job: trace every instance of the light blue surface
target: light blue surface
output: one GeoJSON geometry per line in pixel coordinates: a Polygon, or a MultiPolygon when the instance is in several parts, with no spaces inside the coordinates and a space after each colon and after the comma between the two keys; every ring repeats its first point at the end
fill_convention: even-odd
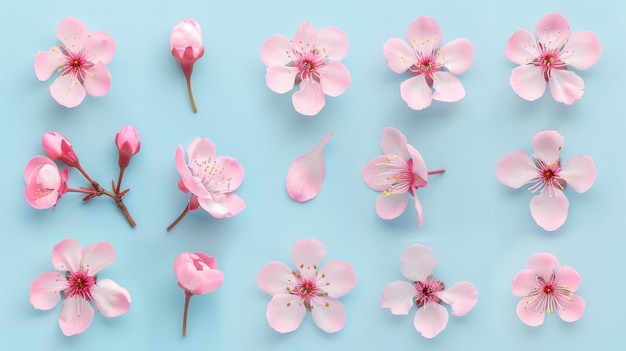
{"type": "MultiPolygon", "coordinates": [[[[290,1],[185,2],[121,1],[100,2],[55,1],[5,2],[1,13],[3,82],[0,88],[4,136],[0,142],[5,153],[2,177],[3,287],[0,302],[0,340],[4,350],[223,349],[287,350],[408,349],[451,350],[616,350],[626,348],[622,317],[625,309],[623,269],[625,262],[623,183],[626,131],[623,94],[626,21],[619,1],[453,1],[443,2],[387,1],[358,2],[325,0],[298,4],[290,1]],[[344,330],[330,336],[316,327],[309,315],[296,332],[282,335],[269,328],[264,313],[270,297],[256,287],[256,274],[270,260],[290,263],[289,252],[294,242],[303,237],[314,237],[325,243],[328,258],[351,261],[359,277],[357,286],[342,299],[348,316],[344,330]],[[117,262],[99,273],[127,288],[133,297],[130,313],[111,320],[97,314],[86,333],[67,339],[58,328],[59,306],[50,311],[35,310],[29,302],[29,285],[41,272],[52,271],[51,256],[52,245],[70,236],[85,245],[108,240],[116,248],[117,262]],[[570,107],[555,102],[548,92],[535,103],[520,99],[507,83],[513,65],[503,54],[508,37],[518,28],[532,30],[541,16],[556,11],[565,15],[574,31],[595,31],[603,46],[602,57],[592,69],[579,73],[587,87],[583,98],[570,107]],[[304,20],[318,27],[337,26],[347,34],[351,46],[344,63],[352,73],[352,85],[342,97],[330,98],[318,117],[304,117],[294,112],[289,95],[276,95],[266,87],[258,49],[266,38],[277,32],[291,37],[304,20]],[[139,226],[131,230],[112,202],[102,198],[83,205],[78,194],[67,194],[54,211],[34,211],[23,199],[23,168],[31,157],[43,152],[39,141],[44,131],[55,130],[69,137],[86,171],[104,185],[117,176],[114,133],[129,123],[141,133],[141,152],[132,160],[123,184],[133,189],[124,199],[139,226]],[[530,193],[508,189],[495,180],[495,164],[506,152],[529,148],[534,133],[555,128],[565,137],[563,160],[580,153],[592,156],[598,170],[597,183],[586,193],[566,192],[571,203],[568,221],[555,233],[544,232],[529,216],[530,193]],[[395,74],[386,65],[381,46],[391,37],[403,38],[408,24],[421,14],[437,19],[446,42],[467,37],[475,47],[475,64],[460,77],[468,94],[458,104],[437,103],[422,111],[410,111],[399,95],[399,84],[408,77],[395,74]],[[61,108],[48,94],[49,82],[38,82],[31,67],[37,50],[46,50],[56,43],[55,31],[60,20],[69,15],[82,19],[91,31],[103,29],[116,38],[117,54],[108,66],[114,80],[107,96],[89,97],[76,109],[61,108]],[[387,283],[400,279],[399,258],[403,248],[414,243],[426,244],[439,259],[435,274],[448,285],[463,280],[471,281],[479,291],[479,302],[465,318],[451,318],[446,329],[433,340],[423,339],[413,327],[413,316],[394,316],[378,306],[387,283]],[[186,147],[195,136],[213,139],[219,154],[237,158],[247,172],[238,192],[248,207],[234,219],[216,220],[200,210],[190,214],[170,235],[164,231],[185,206],[189,198],[178,190],[174,154],[179,143],[186,147]],[[417,215],[411,207],[396,221],[379,220],[374,211],[375,194],[361,182],[361,167],[379,152],[380,133],[387,125],[400,129],[423,156],[430,169],[445,168],[446,174],[430,178],[428,187],[417,191],[425,212],[424,228],[417,231],[417,215]],[[526,327],[514,313],[518,299],[511,292],[511,280],[539,250],[550,252],[580,272],[582,283],[578,292],[588,304],[582,320],[569,324],[550,314],[541,328],[526,327]],[[173,274],[173,261],[181,251],[203,251],[216,256],[226,278],[218,292],[191,299],[187,338],[180,337],[184,295],[173,274]],[[290,162],[311,148],[331,131],[334,135],[325,148],[326,180],[319,196],[304,205],[290,200],[283,186],[290,162]],[[191,15],[204,31],[205,56],[194,66],[193,85],[199,113],[191,113],[181,69],[169,52],[169,32],[176,23],[191,15]]],[[[86,184],[74,169],[68,182],[74,187],[86,184]]]]}

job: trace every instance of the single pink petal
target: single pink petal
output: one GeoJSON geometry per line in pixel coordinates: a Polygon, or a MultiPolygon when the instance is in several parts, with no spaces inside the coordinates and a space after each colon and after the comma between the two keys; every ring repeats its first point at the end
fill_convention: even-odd
{"type": "Polygon", "coordinates": [[[442,47],[439,53],[437,60],[440,63],[446,68],[448,72],[454,75],[458,75],[463,73],[472,65],[474,57],[474,50],[472,45],[468,39],[455,39],[442,47]]]}
{"type": "Polygon", "coordinates": [[[298,68],[285,66],[275,65],[267,68],[266,73],[266,84],[270,90],[274,92],[279,94],[283,94],[293,89],[295,82],[296,76],[298,72],[298,68]]]}
{"type": "Polygon", "coordinates": [[[316,325],[321,329],[328,333],[334,333],[339,331],[344,327],[346,318],[344,307],[340,300],[328,297],[320,296],[311,300],[311,307],[312,317],[316,325]]]}
{"type": "Polygon", "coordinates": [[[395,315],[406,315],[414,305],[413,299],[416,295],[416,287],[405,281],[396,281],[387,285],[383,293],[381,300],[381,308],[389,308],[391,313],[395,315]]]}
{"type": "Polygon", "coordinates": [[[558,267],[559,263],[558,259],[554,255],[547,253],[540,252],[535,254],[529,259],[528,268],[538,276],[547,279],[553,274],[554,270],[558,267]]]}
{"type": "Polygon", "coordinates": [[[261,60],[267,67],[276,66],[284,66],[291,62],[295,59],[292,51],[293,47],[289,38],[281,34],[275,34],[266,39],[261,46],[260,51],[260,56],[261,60]]]}
{"type": "Polygon", "coordinates": [[[99,62],[87,70],[84,80],[84,87],[86,91],[89,95],[97,97],[105,95],[108,91],[110,87],[111,83],[111,76],[107,68],[103,62],[99,62]]]}
{"type": "Polygon", "coordinates": [[[571,296],[571,301],[565,300],[561,300],[562,308],[557,308],[556,311],[562,320],[568,322],[572,322],[576,321],[580,319],[584,313],[585,307],[585,303],[582,297],[575,295],[571,296]]]}
{"type": "Polygon", "coordinates": [[[297,269],[301,271],[309,270],[316,271],[319,264],[326,253],[323,243],[317,240],[309,238],[305,238],[297,241],[291,249],[291,258],[297,269]]]}
{"type": "Polygon", "coordinates": [[[306,309],[298,295],[288,294],[275,294],[268,304],[266,312],[266,317],[270,326],[278,332],[283,333],[291,332],[297,329],[301,323],[306,313],[306,309]]]}
{"type": "Polygon", "coordinates": [[[556,279],[555,283],[564,286],[568,291],[574,292],[579,289],[580,283],[580,277],[578,273],[574,268],[565,265],[556,269],[555,274],[556,279]]]}
{"type": "Polygon", "coordinates": [[[45,52],[41,50],[37,52],[34,63],[34,68],[36,76],[40,81],[44,81],[48,80],[57,69],[64,64],[64,57],[63,55],[57,46],[53,46],[49,51],[45,52]]]}
{"type": "Polygon", "coordinates": [[[256,282],[258,287],[269,295],[283,294],[287,294],[292,287],[296,285],[295,277],[292,273],[292,269],[284,263],[272,261],[264,265],[259,272],[256,282]]]}
{"type": "Polygon", "coordinates": [[[528,64],[540,56],[537,47],[536,41],[532,33],[523,29],[519,29],[513,33],[506,44],[506,55],[509,60],[519,65],[524,65],[528,64]]]}
{"type": "Polygon", "coordinates": [[[420,332],[423,337],[428,338],[433,338],[446,328],[449,317],[448,312],[442,305],[432,302],[427,302],[424,306],[416,311],[414,322],[415,329],[420,332]]]}
{"type": "Polygon", "coordinates": [[[476,305],[478,298],[477,289],[469,282],[464,281],[455,284],[449,288],[437,294],[436,295],[444,302],[451,306],[451,313],[455,316],[464,316],[476,305]]]}
{"type": "Polygon", "coordinates": [[[300,25],[294,36],[293,40],[293,44],[296,49],[301,52],[307,52],[317,45],[318,39],[318,32],[312,24],[305,22],[300,25]]]}
{"type": "Polygon", "coordinates": [[[83,48],[84,48],[84,41],[88,38],[89,32],[86,26],[83,22],[76,18],[69,17],[62,20],[59,24],[56,34],[58,39],[62,41],[65,47],[74,52],[77,52],[83,48]]]}
{"type": "Polygon", "coordinates": [[[410,108],[416,110],[421,110],[430,106],[432,102],[432,91],[426,81],[424,73],[411,78],[402,82],[400,88],[401,92],[401,96],[410,108]]]}
{"type": "Polygon", "coordinates": [[[433,74],[433,87],[434,91],[432,94],[432,99],[435,100],[445,102],[455,102],[460,100],[465,97],[465,90],[460,80],[450,72],[441,71],[433,74]]]}
{"type": "Polygon", "coordinates": [[[351,75],[345,65],[338,61],[330,61],[329,63],[319,68],[318,71],[320,75],[320,81],[322,92],[326,95],[333,97],[339,96],[345,92],[351,83],[351,75]]]}
{"type": "Polygon", "coordinates": [[[514,151],[507,154],[501,159],[500,159],[496,165],[496,178],[503,184],[512,188],[516,189],[526,184],[532,179],[537,176],[537,171],[532,160],[525,151],[521,150],[514,151]]]}
{"type": "Polygon", "coordinates": [[[115,253],[114,248],[109,242],[103,242],[96,244],[92,244],[85,247],[82,252],[83,256],[82,257],[81,267],[85,269],[91,276],[95,275],[102,269],[114,263],[115,259],[115,253]]]}
{"type": "Polygon", "coordinates": [[[334,259],[327,262],[318,270],[317,275],[318,279],[317,284],[323,291],[327,293],[329,298],[338,298],[348,293],[353,289],[357,282],[357,276],[351,264],[345,261],[334,259]]]}
{"type": "Polygon", "coordinates": [[[546,163],[556,162],[559,158],[559,154],[564,144],[564,137],[556,131],[546,130],[537,133],[533,138],[532,143],[532,147],[537,157],[540,160],[546,163]]]}
{"type": "Polygon", "coordinates": [[[70,336],[82,333],[89,327],[92,321],[94,313],[94,310],[87,300],[78,295],[74,295],[66,299],[62,305],[59,321],[59,325],[64,335],[70,336]]]}
{"type": "Polygon", "coordinates": [[[402,73],[406,71],[414,64],[418,63],[416,56],[413,50],[405,41],[397,38],[391,38],[383,45],[383,53],[387,60],[387,64],[392,71],[396,73],[402,73]]]}
{"type": "Polygon", "coordinates": [[[215,218],[229,218],[235,216],[245,209],[245,202],[237,195],[233,193],[227,193],[220,201],[216,201],[209,197],[198,197],[198,202],[201,207],[215,218]]]}
{"type": "Polygon", "coordinates": [[[385,219],[392,219],[396,218],[402,214],[406,208],[408,203],[408,194],[404,193],[380,193],[376,199],[376,212],[380,218],[385,219]]]}
{"type": "Polygon", "coordinates": [[[516,308],[516,312],[521,321],[526,324],[530,326],[534,327],[538,326],[542,324],[545,318],[546,313],[544,309],[538,308],[530,304],[530,299],[527,297],[523,297],[518,303],[516,308]]]}
{"type": "Polygon", "coordinates": [[[534,270],[530,269],[525,269],[517,273],[513,280],[512,285],[512,291],[514,295],[520,297],[524,297],[534,289],[540,287],[537,278],[537,274],[534,270]]]}
{"type": "Polygon", "coordinates": [[[286,188],[289,195],[292,199],[301,202],[307,201],[317,196],[322,187],[325,176],[325,168],[323,160],[323,151],[327,142],[334,134],[329,134],[309,152],[299,157],[293,162],[288,171],[286,179],[286,188]]]}
{"type": "Polygon", "coordinates": [[[412,281],[423,281],[424,279],[432,274],[437,263],[435,255],[426,247],[418,244],[407,247],[402,253],[400,261],[400,268],[403,276],[412,281]]]}
{"type": "Polygon", "coordinates": [[[407,139],[405,135],[397,129],[392,127],[387,127],[383,129],[380,146],[383,154],[388,155],[393,155],[397,156],[403,160],[406,160],[409,156],[407,145],[407,139]]]}
{"type": "Polygon", "coordinates": [[[544,16],[536,23],[535,32],[538,42],[542,44],[549,49],[559,49],[566,44],[571,35],[571,30],[567,19],[562,15],[558,13],[552,13],[544,16]]]}
{"type": "Polygon", "coordinates": [[[597,173],[594,163],[591,157],[582,155],[578,155],[567,160],[560,171],[559,176],[566,180],[568,186],[572,187],[577,192],[582,193],[588,190],[594,183],[596,179],[597,173]]]}
{"type": "Polygon", "coordinates": [[[216,149],[214,143],[210,139],[204,138],[196,138],[188,145],[187,152],[189,160],[189,164],[192,169],[201,169],[205,167],[201,165],[204,161],[212,161],[216,156],[216,149]]]}
{"type": "Polygon", "coordinates": [[[70,108],[78,106],[84,99],[86,95],[86,91],[84,87],[74,76],[68,75],[62,75],[57,77],[50,87],[50,92],[55,101],[64,106],[70,108]]]}
{"type": "Polygon", "coordinates": [[[96,31],[90,34],[84,48],[89,60],[94,63],[99,62],[106,64],[110,62],[114,56],[116,47],[114,38],[105,32],[100,30],[101,31],[96,31]]]}
{"type": "Polygon", "coordinates": [[[111,318],[120,316],[126,313],[130,310],[130,305],[131,299],[130,295],[126,289],[121,287],[115,282],[109,279],[99,280],[91,289],[92,298],[98,310],[103,316],[111,318]]]}
{"type": "Polygon", "coordinates": [[[320,84],[312,79],[305,79],[300,84],[300,90],[296,91],[292,96],[292,102],[296,111],[307,116],[313,116],[321,111],[325,104],[325,97],[320,84]]]}
{"type": "Polygon", "coordinates": [[[600,42],[593,32],[577,32],[572,35],[561,52],[560,59],[568,65],[580,70],[585,70],[591,68],[599,59],[602,49],[600,42]]]}
{"type": "Polygon", "coordinates": [[[54,307],[61,300],[60,292],[64,290],[68,287],[66,276],[56,272],[45,272],[32,281],[30,288],[30,301],[34,308],[42,310],[48,310],[54,307]]]}
{"type": "Polygon", "coordinates": [[[533,65],[520,65],[512,70],[510,78],[510,83],[515,93],[519,95],[522,98],[529,101],[534,101],[541,97],[544,93],[546,88],[546,82],[541,68],[533,65]]]}
{"type": "Polygon", "coordinates": [[[347,35],[337,27],[328,27],[319,29],[316,48],[324,54],[323,58],[327,60],[342,60],[347,56],[349,45],[347,35]]]}
{"type": "Polygon", "coordinates": [[[221,181],[227,184],[220,184],[229,192],[233,192],[240,186],[243,181],[244,175],[244,170],[241,164],[234,158],[227,156],[220,156],[215,159],[216,163],[221,166],[221,171],[223,175],[223,180],[221,181]]]}
{"type": "Polygon", "coordinates": [[[379,166],[384,165],[385,161],[390,156],[382,155],[376,157],[369,161],[363,166],[362,171],[363,180],[367,186],[376,191],[383,191],[389,189],[389,183],[383,181],[386,175],[380,173],[385,170],[379,166]]]}
{"type": "Polygon", "coordinates": [[[202,263],[206,265],[210,268],[214,270],[218,269],[217,259],[213,256],[209,256],[209,255],[203,252],[195,252],[194,254],[199,257],[202,261],[202,263]]]}
{"type": "MultiPolygon", "coordinates": [[[[185,163],[184,152],[181,146],[179,145],[176,151],[175,160],[177,169],[179,173],[182,177],[182,182],[184,187],[196,195],[203,194],[203,195],[209,193],[206,189],[202,184],[200,179],[192,175],[187,163],[185,163]]],[[[178,189],[181,189],[180,184],[178,189]]]]}
{"type": "Polygon", "coordinates": [[[566,220],[568,212],[569,202],[563,192],[558,189],[554,189],[554,193],[552,194],[546,189],[539,195],[532,197],[530,205],[531,215],[538,225],[547,231],[553,231],[559,228],[566,220]]]}
{"type": "Polygon", "coordinates": [[[434,51],[440,47],[443,39],[440,29],[436,21],[432,18],[425,16],[420,16],[409,25],[406,34],[407,42],[411,44],[414,49],[418,52],[430,55],[434,51]]]}
{"type": "Polygon", "coordinates": [[[584,92],[584,81],[574,72],[566,70],[552,70],[550,81],[549,79],[550,90],[553,97],[557,102],[561,102],[565,104],[570,105],[581,98],[584,92]]]}
{"type": "Polygon", "coordinates": [[[413,196],[414,200],[414,206],[416,210],[418,217],[418,225],[420,229],[423,227],[424,216],[423,213],[423,209],[417,195],[415,195],[413,196]]]}
{"type": "Polygon", "coordinates": [[[54,246],[52,253],[52,262],[55,269],[62,271],[77,272],[80,268],[83,253],[82,252],[80,244],[74,239],[65,239],[54,246]]]}

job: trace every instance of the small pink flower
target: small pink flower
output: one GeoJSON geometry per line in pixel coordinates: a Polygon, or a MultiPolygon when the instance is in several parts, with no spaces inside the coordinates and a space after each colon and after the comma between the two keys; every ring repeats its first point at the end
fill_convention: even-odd
{"type": "Polygon", "coordinates": [[[187,18],[176,25],[172,30],[170,34],[170,46],[172,54],[176,60],[180,63],[184,74],[186,78],[189,97],[191,102],[193,111],[197,113],[197,108],[193,96],[190,81],[194,63],[203,56],[204,50],[202,40],[203,40],[201,28],[197,22],[191,18],[187,18]]]}
{"type": "Polygon", "coordinates": [[[115,144],[119,151],[119,155],[118,162],[120,168],[126,168],[128,165],[132,156],[136,154],[140,151],[140,139],[138,131],[134,127],[129,125],[122,128],[116,135],[115,144]]]}
{"type": "Polygon", "coordinates": [[[68,139],[58,132],[45,132],[42,138],[42,145],[44,150],[51,159],[61,161],[71,167],[76,167],[79,163],[78,157],[76,155],[73,150],[72,145],[68,139]]]}
{"type": "Polygon", "coordinates": [[[504,156],[496,165],[496,177],[503,184],[516,189],[528,184],[528,190],[535,195],[530,202],[531,215],[538,225],[548,231],[553,231],[559,228],[565,222],[568,212],[569,202],[563,191],[568,186],[572,187],[576,192],[582,193],[588,190],[595,181],[597,172],[591,157],[582,155],[576,156],[568,160],[562,165],[559,156],[564,140],[558,132],[546,130],[538,133],[533,137],[532,146],[535,154],[531,157],[523,150],[514,151],[504,156]]]}
{"type": "Polygon", "coordinates": [[[381,141],[381,147],[383,155],[375,157],[362,167],[362,174],[365,184],[372,189],[380,192],[376,200],[376,212],[382,219],[394,219],[404,212],[408,203],[408,197],[412,196],[415,202],[415,206],[418,216],[420,229],[423,224],[423,211],[415,191],[419,188],[427,186],[428,175],[443,173],[444,169],[429,172],[421,155],[412,145],[408,144],[405,136],[398,129],[388,127],[383,130],[381,141]]]}
{"type": "Polygon", "coordinates": [[[34,63],[34,67],[37,78],[42,81],[48,80],[54,72],[61,72],[50,87],[51,96],[60,104],[69,108],[77,106],[82,102],[87,94],[94,96],[103,96],[108,92],[111,82],[111,77],[106,65],[113,57],[115,52],[115,42],[113,38],[103,31],[89,32],[86,26],[79,19],[69,17],[62,20],[59,25],[56,33],[61,43],[51,48],[48,52],[38,51],[34,63]]]}
{"type": "Polygon", "coordinates": [[[341,30],[335,27],[329,27],[323,28],[318,31],[309,23],[301,23],[292,41],[284,35],[277,34],[270,37],[262,44],[260,51],[261,60],[267,66],[266,81],[268,88],[277,93],[282,94],[292,90],[295,85],[300,85],[300,90],[292,95],[292,102],[296,111],[304,115],[313,116],[320,112],[325,104],[325,95],[335,97],[345,93],[351,82],[351,77],[347,68],[340,61],[348,54],[348,38],[341,30]]]}
{"type": "Polygon", "coordinates": [[[176,259],[174,265],[174,269],[179,285],[185,292],[186,297],[185,301],[183,321],[183,329],[182,336],[186,337],[186,325],[189,301],[193,295],[210,293],[218,289],[222,284],[224,279],[224,275],[218,268],[217,261],[214,257],[202,252],[190,253],[192,252],[182,252],[176,259]]]}
{"type": "Polygon", "coordinates": [[[64,169],[60,171],[55,163],[47,157],[41,156],[36,156],[27,163],[24,173],[26,185],[25,192],[25,197],[28,203],[33,207],[37,209],[46,209],[55,206],[62,195],[66,193],[67,189],[67,181],[69,177],[69,169],[64,169]]]}
{"type": "Polygon", "coordinates": [[[552,13],[541,17],[535,28],[536,41],[531,32],[520,28],[511,35],[506,47],[506,55],[508,59],[519,65],[511,72],[510,83],[514,91],[521,97],[530,101],[536,100],[544,94],[547,82],[550,86],[551,94],[556,101],[570,105],[582,97],[584,90],[584,81],[575,73],[568,70],[568,66],[582,71],[590,68],[598,61],[602,49],[598,39],[593,32],[582,32],[572,33],[567,19],[559,13],[552,13]]]}
{"type": "Polygon", "coordinates": [[[522,297],[517,306],[516,311],[519,318],[526,324],[534,327],[543,324],[546,312],[551,313],[556,311],[560,318],[567,322],[573,322],[579,320],[584,313],[585,305],[583,298],[573,294],[580,287],[580,277],[576,270],[568,266],[559,266],[558,258],[548,253],[536,253],[530,259],[528,269],[521,270],[515,277],[512,284],[512,291],[515,296],[522,297]]]}
{"type": "Polygon", "coordinates": [[[327,135],[324,139],[309,152],[299,157],[293,162],[288,171],[286,181],[286,188],[289,195],[292,199],[301,202],[307,201],[313,198],[318,194],[322,187],[325,176],[325,168],[323,160],[323,151],[326,143],[332,137],[332,133],[327,135]]]}
{"type": "Polygon", "coordinates": [[[350,263],[340,260],[330,260],[322,267],[318,266],[326,253],[324,246],[320,241],[306,238],[296,242],[291,251],[291,258],[297,270],[292,269],[284,263],[272,261],[261,268],[257,278],[258,287],[273,297],[267,307],[266,316],[270,327],[281,333],[291,332],[297,329],[301,323],[307,311],[311,311],[313,319],[317,326],[326,332],[333,333],[342,329],[345,323],[345,313],[343,305],[338,298],[348,293],[356,285],[357,277],[350,263]]]}
{"type": "Polygon", "coordinates": [[[469,282],[465,281],[457,283],[447,289],[443,282],[434,278],[433,273],[436,263],[436,258],[430,250],[421,245],[412,245],[403,251],[400,261],[400,267],[403,276],[411,281],[396,281],[387,285],[381,299],[381,307],[390,309],[391,313],[395,315],[407,315],[413,306],[418,306],[414,319],[414,326],[425,338],[432,338],[439,334],[446,326],[449,318],[446,308],[442,306],[442,302],[450,305],[452,314],[459,317],[468,314],[477,302],[477,289],[469,282]]]}
{"type": "Polygon", "coordinates": [[[465,96],[465,91],[460,81],[456,76],[466,71],[473,64],[474,51],[470,42],[466,39],[457,39],[442,47],[442,33],[436,21],[428,16],[420,16],[409,25],[406,34],[407,42],[397,38],[389,39],[384,45],[383,50],[389,67],[396,73],[403,73],[408,71],[413,77],[403,82],[400,87],[402,99],[414,110],[419,110],[429,107],[433,100],[448,102],[457,102],[465,96]]]}
{"type": "Polygon", "coordinates": [[[54,268],[62,272],[47,272],[42,274],[31,283],[30,292],[30,301],[36,309],[47,310],[51,309],[61,300],[61,291],[65,299],[62,305],[59,324],[64,335],[69,336],[82,333],[88,328],[92,321],[94,310],[89,302],[93,301],[97,309],[103,316],[113,318],[129,312],[131,299],[128,291],[109,279],[99,280],[96,275],[100,270],[113,263],[115,259],[114,249],[112,245],[104,242],[88,246],[81,250],[80,244],[72,239],[66,239],[54,246],[52,254],[52,261],[54,268]]]}

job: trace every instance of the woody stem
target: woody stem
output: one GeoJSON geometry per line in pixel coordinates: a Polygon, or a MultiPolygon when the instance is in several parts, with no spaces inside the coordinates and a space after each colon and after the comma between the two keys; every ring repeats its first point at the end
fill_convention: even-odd
{"type": "Polygon", "coordinates": [[[184,210],[174,222],[167,228],[167,232],[169,232],[186,216],[189,211],[189,204],[187,204],[184,210]]]}
{"type": "Polygon", "coordinates": [[[187,291],[185,291],[185,297],[184,310],[183,319],[182,332],[182,336],[185,337],[186,335],[187,316],[188,312],[189,302],[193,294],[187,291]]]}
{"type": "Polygon", "coordinates": [[[430,171],[429,170],[428,175],[441,174],[445,172],[445,169],[438,169],[440,170],[430,171]]]}

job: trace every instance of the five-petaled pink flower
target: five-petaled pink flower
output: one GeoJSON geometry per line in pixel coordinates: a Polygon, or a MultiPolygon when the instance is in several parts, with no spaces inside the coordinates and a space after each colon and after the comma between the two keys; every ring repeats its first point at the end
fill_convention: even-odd
{"type": "Polygon", "coordinates": [[[307,311],[311,311],[313,319],[317,326],[328,333],[333,333],[342,329],[345,323],[345,313],[343,305],[338,298],[346,294],[356,285],[357,277],[350,263],[336,259],[328,261],[322,268],[319,265],[326,252],[323,244],[315,239],[304,238],[296,242],[291,251],[291,258],[297,270],[292,269],[284,263],[272,261],[268,263],[261,269],[257,278],[258,287],[273,297],[267,307],[266,316],[270,326],[281,334],[293,331],[299,327],[307,311]]]}
{"type": "Polygon", "coordinates": [[[292,102],[296,111],[304,115],[313,116],[320,112],[325,104],[325,94],[334,97],[344,94],[351,82],[351,77],[347,68],[339,61],[346,57],[348,50],[348,38],[341,30],[335,27],[322,28],[318,31],[310,23],[303,23],[299,27],[292,41],[284,35],[277,34],[270,37],[262,44],[260,51],[261,60],[267,66],[266,77],[266,83],[269,88],[276,93],[283,94],[293,89],[294,85],[300,85],[300,90],[292,94],[292,102]]]}
{"type": "Polygon", "coordinates": [[[60,104],[69,108],[79,105],[84,99],[87,94],[94,96],[103,96],[108,92],[111,82],[111,76],[106,65],[113,57],[115,52],[115,42],[113,38],[103,31],[89,32],[86,26],[79,19],[69,17],[62,20],[59,25],[56,34],[61,43],[53,47],[48,52],[38,51],[34,63],[34,67],[37,78],[42,81],[48,80],[54,72],[61,72],[60,76],[56,78],[50,88],[51,96],[60,104]]]}
{"type": "Polygon", "coordinates": [[[551,94],[556,101],[570,105],[582,97],[584,90],[584,81],[575,73],[568,70],[568,66],[581,70],[589,69],[596,63],[600,56],[602,46],[593,32],[577,32],[572,34],[568,21],[564,16],[558,13],[551,13],[541,18],[535,28],[536,41],[532,33],[523,29],[519,29],[512,34],[506,46],[506,55],[508,59],[519,65],[511,72],[510,83],[514,91],[521,97],[532,102],[544,94],[547,82],[550,86],[551,94]]]}
{"type": "Polygon", "coordinates": [[[582,193],[588,190],[595,181],[597,172],[591,157],[580,155],[571,158],[562,165],[559,156],[564,140],[558,132],[546,130],[538,133],[533,137],[532,146],[534,153],[532,157],[522,150],[514,151],[504,156],[496,165],[496,177],[503,184],[516,189],[528,184],[528,190],[535,195],[530,202],[530,210],[532,216],[538,225],[548,231],[553,231],[557,229],[565,222],[568,212],[569,202],[563,191],[568,185],[577,192],[582,193]]]}
{"type": "Polygon", "coordinates": [[[59,323],[62,332],[67,336],[82,333],[88,328],[92,321],[94,310],[89,302],[93,302],[100,313],[106,317],[116,317],[129,312],[131,299],[128,291],[109,279],[99,279],[96,275],[100,270],[113,263],[115,259],[114,247],[109,243],[101,243],[90,245],[81,250],[80,244],[72,239],[66,239],[54,246],[52,254],[52,261],[54,268],[62,272],[47,272],[42,274],[31,283],[30,292],[30,301],[36,309],[47,310],[51,309],[60,301],[62,292],[65,299],[62,305],[59,323]]]}
{"type": "Polygon", "coordinates": [[[522,298],[517,305],[516,312],[520,319],[526,324],[534,327],[542,324],[546,313],[551,313],[556,311],[560,318],[567,322],[573,322],[580,319],[584,313],[585,305],[583,298],[573,294],[580,286],[580,278],[577,270],[565,265],[559,266],[559,260],[550,253],[536,253],[530,258],[528,268],[521,271],[515,276],[512,285],[513,294],[522,298]]]}
{"type": "Polygon", "coordinates": [[[365,164],[361,171],[365,184],[374,190],[380,192],[376,200],[376,212],[382,219],[394,219],[404,212],[407,206],[409,196],[413,196],[418,216],[420,229],[423,224],[423,212],[422,207],[416,195],[416,190],[427,185],[428,175],[443,173],[445,170],[428,171],[422,156],[412,145],[408,144],[405,135],[395,128],[388,127],[383,130],[381,141],[381,147],[383,155],[377,156],[365,164]]]}
{"type": "Polygon", "coordinates": [[[181,67],[186,78],[188,93],[192,107],[193,112],[197,112],[197,108],[193,96],[191,85],[191,77],[193,70],[193,66],[196,61],[203,56],[204,50],[202,42],[203,38],[200,25],[193,18],[187,18],[176,25],[172,30],[170,34],[170,46],[172,54],[176,60],[180,63],[181,67]]]}
{"type": "Polygon", "coordinates": [[[465,96],[465,91],[460,81],[456,76],[466,71],[473,64],[474,52],[473,47],[467,39],[456,39],[442,47],[442,33],[436,21],[428,16],[420,16],[409,25],[406,34],[408,43],[398,38],[389,39],[384,45],[383,50],[388,66],[396,73],[403,73],[408,71],[413,77],[403,82],[400,87],[402,99],[414,110],[419,110],[429,107],[433,100],[448,102],[457,102],[465,96]]]}
{"type": "Polygon", "coordinates": [[[418,306],[414,319],[414,326],[425,338],[432,338],[439,334],[446,326],[449,318],[447,310],[441,305],[442,301],[451,306],[451,313],[456,316],[464,316],[477,304],[477,289],[469,282],[465,281],[457,283],[446,289],[443,282],[434,278],[433,273],[436,263],[435,255],[427,248],[417,244],[406,248],[403,252],[400,261],[400,268],[403,276],[411,281],[395,281],[386,287],[381,299],[381,307],[390,309],[391,313],[395,315],[407,315],[413,306],[418,306]]]}
{"type": "Polygon", "coordinates": [[[40,155],[32,158],[25,167],[24,174],[25,181],[27,185],[24,192],[27,202],[33,207],[37,209],[46,209],[55,206],[62,195],[66,193],[67,189],[67,181],[69,177],[69,169],[64,169],[60,172],[57,166],[51,159],[40,155]]]}

